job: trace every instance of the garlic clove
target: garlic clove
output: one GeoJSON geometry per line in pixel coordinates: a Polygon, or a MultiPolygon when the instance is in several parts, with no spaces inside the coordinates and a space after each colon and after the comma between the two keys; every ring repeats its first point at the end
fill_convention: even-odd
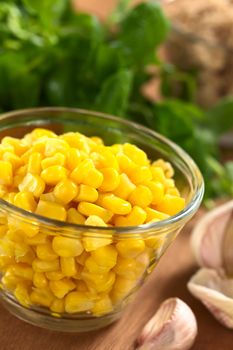
{"type": "Polygon", "coordinates": [[[233,258],[228,249],[227,255],[227,259],[224,258],[226,247],[230,245],[224,243],[228,229],[229,222],[230,222],[233,210],[233,200],[223,205],[220,206],[211,211],[203,217],[195,227],[192,234],[191,241],[191,246],[197,261],[200,266],[215,268],[225,267],[225,262],[229,267],[233,265],[233,258]]]}
{"type": "Polygon", "coordinates": [[[156,313],[144,327],[141,334],[138,338],[138,345],[137,350],[188,350],[193,344],[197,334],[197,324],[195,316],[189,306],[181,300],[177,298],[171,298],[163,302],[156,313]]]}
{"type": "Polygon", "coordinates": [[[217,271],[212,269],[202,268],[189,280],[188,287],[189,291],[205,305],[217,320],[225,326],[229,328],[233,328],[233,278],[228,278],[223,270],[217,271]]]}

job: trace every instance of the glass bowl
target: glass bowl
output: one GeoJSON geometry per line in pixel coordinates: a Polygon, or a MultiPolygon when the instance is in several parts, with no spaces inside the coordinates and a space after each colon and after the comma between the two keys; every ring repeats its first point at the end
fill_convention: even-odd
{"type": "MultiPolygon", "coordinates": [[[[97,227],[71,224],[46,218],[23,210],[3,200],[0,200],[0,231],[1,235],[0,246],[1,301],[10,312],[19,318],[34,325],[58,331],[81,332],[101,328],[117,320],[121,315],[122,311],[146,278],[152,271],[162,255],[177,235],[181,229],[197,210],[202,200],[204,188],[203,180],[199,170],[191,158],[180,148],[162,136],[140,125],[115,117],[95,112],[64,108],[40,108],[7,113],[0,116],[0,139],[5,136],[21,137],[36,127],[43,127],[54,131],[58,134],[71,131],[78,131],[88,136],[98,136],[102,138],[106,145],[128,142],[136,144],[145,151],[151,160],[162,158],[170,162],[175,170],[175,178],[177,186],[186,200],[186,207],[176,215],[164,220],[138,226],[126,227],[97,227]],[[82,271],[88,254],[84,252],[76,258],[74,267],[74,260],[67,260],[63,258],[39,266],[35,261],[35,248],[39,245],[58,237],[71,238],[78,241],[83,240],[88,240],[98,246],[112,246],[113,251],[119,242],[130,249],[130,259],[118,259],[117,264],[110,271],[101,273],[89,273],[82,271]],[[43,281],[40,289],[33,287],[31,280],[31,265],[36,270],[44,272],[49,280],[60,280],[60,263],[67,269],[67,276],[72,276],[73,282],[77,284],[77,292],[74,299],[70,298],[70,307],[75,306],[75,313],[64,313],[58,299],[50,311],[51,305],[54,301],[48,286],[43,287],[43,281]],[[25,282],[30,284],[31,292],[29,301],[25,298],[23,286],[18,288],[17,282],[17,276],[25,278],[25,282]],[[13,268],[16,279],[12,280],[7,271],[13,268]],[[45,307],[30,305],[32,299],[34,305],[38,302],[45,307]],[[76,274],[69,273],[72,268],[76,268],[76,274]],[[20,231],[24,238],[22,242],[20,231]]],[[[112,256],[104,256],[108,259],[112,256]]]]}
{"type": "MultiPolygon", "coordinates": [[[[171,31],[165,46],[167,60],[172,63],[182,71],[190,73],[197,83],[195,94],[196,101],[205,108],[212,106],[225,96],[232,96],[233,92],[233,59],[232,61],[233,49],[232,31],[233,25],[233,3],[225,0],[205,1],[190,2],[189,0],[160,0],[165,13],[171,22],[171,31]]],[[[174,82],[173,91],[175,96],[180,96],[184,91],[182,80],[174,82]]]]}

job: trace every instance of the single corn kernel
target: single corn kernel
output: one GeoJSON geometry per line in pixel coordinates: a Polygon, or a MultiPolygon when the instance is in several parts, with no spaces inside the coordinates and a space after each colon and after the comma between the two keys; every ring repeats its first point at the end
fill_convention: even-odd
{"type": "Polygon", "coordinates": [[[74,282],[67,278],[64,278],[64,279],[56,281],[51,281],[49,282],[49,286],[52,292],[55,296],[56,298],[61,299],[69,292],[76,288],[76,286],[74,282]]]}
{"type": "Polygon", "coordinates": [[[30,293],[30,298],[32,303],[35,304],[46,307],[50,307],[54,299],[53,293],[51,291],[48,287],[44,288],[34,288],[31,294],[30,293]]]}
{"type": "Polygon", "coordinates": [[[12,204],[14,204],[14,199],[16,195],[16,193],[12,192],[8,193],[6,193],[3,197],[4,200],[12,204]]]}
{"type": "Polygon", "coordinates": [[[119,256],[117,260],[117,263],[115,267],[114,268],[114,272],[118,275],[127,279],[134,279],[134,280],[141,276],[144,273],[145,269],[148,266],[145,266],[134,258],[123,258],[119,256]]]}
{"type": "Polygon", "coordinates": [[[35,254],[32,248],[26,244],[22,242],[18,243],[15,243],[15,252],[14,257],[15,255],[15,261],[18,263],[24,263],[30,265],[31,265],[33,261],[35,258],[35,254]]]}
{"type": "Polygon", "coordinates": [[[13,146],[14,150],[14,153],[18,156],[20,156],[27,151],[29,147],[27,143],[23,140],[22,140],[12,137],[7,136],[2,139],[1,143],[3,146],[8,145],[13,146]]]}
{"type": "Polygon", "coordinates": [[[147,166],[140,166],[142,167],[137,167],[134,172],[133,172],[129,175],[130,179],[133,183],[137,185],[142,183],[146,181],[150,181],[152,178],[152,174],[150,168],[147,166]]]}
{"type": "Polygon", "coordinates": [[[38,152],[33,152],[29,157],[27,167],[27,171],[32,174],[36,175],[40,175],[41,171],[41,169],[42,155],[38,152]]]}
{"type": "MultiPolygon", "coordinates": [[[[33,235],[29,236],[27,231],[25,231],[25,235],[27,236],[25,240],[26,243],[33,246],[40,244],[45,244],[47,241],[47,235],[46,235],[43,233],[38,233],[39,232],[39,228],[37,227],[34,228],[37,229],[37,233],[35,235],[33,235]]],[[[30,225],[30,227],[32,226],[34,225],[30,225]]]]}
{"type": "Polygon", "coordinates": [[[148,159],[146,153],[142,150],[136,146],[129,143],[125,143],[123,146],[123,151],[131,160],[137,164],[142,165],[147,165],[148,163],[148,159]]]}
{"type": "Polygon", "coordinates": [[[92,136],[91,139],[93,141],[97,144],[100,145],[104,145],[103,141],[100,137],[94,136],[92,136]]]}
{"type": "Polygon", "coordinates": [[[66,258],[78,256],[83,252],[83,248],[82,244],[78,238],[74,238],[59,236],[55,236],[57,237],[54,237],[52,244],[53,249],[55,253],[62,257],[66,257],[66,258]]]}
{"type": "Polygon", "coordinates": [[[144,251],[145,247],[145,244],[143,240],[141,239],[125,239],[121,241],[119,241],[116,245],[116,249],[117,247],[118,252],[122,257],[127,258],[133,258],[135,257],[144,251]]]}
{"type": "Polygon", "coordinates": [[[151,166],[150,170],[151,170],[153,180],[157,182],[159,182],[163,184],[165,183],[166,179],[163,169],[159,167],[151,166]]]}
{"type": "Polygon", "coordinates": [[[81,155],[79,150],[75,148],[70,148],[67,153],[66,158],[66,164],[68,168],[72,171],[73,170],[78,166],[81,161],[81,155]]]}
{"type": "Polygon", "coordinates": [[[45,274],[47,279],[51,281],[57,281],[63,279],[65,277],[63,273],[60,271],[52,271],[50,272],[46,272],[45,274]]]}
{"type": "Polygon", "coordinates": [[[166,194],[169,194],[175,196],[180,197],[180,192],[179,191],[176,187],[172,187],[167,189],[166,190],[166,194]]]}
{"type": "Polygon", "coordinates": [[[72,180],[68,179],[63,179],[55,186],[54,191],[53,191],[55,196],[59,201],[60,202],[64,204],[67,204],[73,200],[76,196],[78,192],[78,188],[77,186],[72,180]]]}
{"type": "Polygon", "coordinates": [[[142,225],[145,221],[147,217],[145,210],[138,206],[134,206],[132,209],[132,211],[126,216],[116,216],[116,219],[115,217],[114,222],[115,226],[133,226],[142,225]]]}
{"type": "Polygon", "coordinates": [[[128,199],[131,204],[135,206],[138,206],[142,208],[145,208],[150,205],[153,199],[153,197],[152,193],[148,187],[143,185],[138,185],[135,189],[130,195],[128,199]]]}
{"type": "Polygon", "coordinates": [[[143,185],[147,186],[150,190],[152,194],[153,198],[151,204],[154,205],[158,204],[163,198],[164,194],[164,187],[162,183],[158,182],[150,181],[146,181],[143,185]]]}
{"type": "Polygon", "coordinates": [[[82,183],[91,187],[98,188],[102,185],[103,180],[103,176],[101,172],[94,168],[93,168],[89,170],[86,177],[83,178],[82,183]]]}
{"type": "Polygon", "coordinates": [[[120,172],[127,174],[128,176],[134,172],[137,167],[135,163],[126,155],[122,152],[119,152],[116,156],[116,158],[118,162],[120,170],[120,172]]]}
{"type": "Polygon", "coordinates": [[[97,300],[94,305],[92,309],[91,310],[92,314],[98,317],[109,313],[113,310],[113,306],[110,297],[107,295],[101,295],[101,296],[100,300],[97,300]]]}
{"type": "Polygon", "coordinates": [[[50,310],[53,312],[60,314],[60,313],[64,313],[65,309],[64,302],[64,300],[55,298],[50,306],[50,310]]]}
{"type": "Polygon", "coordinates": [[[165,241],[165,239],[164,235],[160,235],[156,236],[157,235],[153,236],[153,235],[145,239],[145,243],[148,248],[156,249],[157,250],[161,250],[164,245],[165,241]]]}
{"type": "Polygon", "coordinates": [[[96,234],[94,233],[87,233],[85,238],[85,234],[84,233],[83,244],[84,248],[86,252],[90,252],[101,247],[106,246],[112,243],[112,235],[107,233],[106,233],[103,235],[107,237],[96,237],[96,234]]]}
{"type": "Polygon", "coordinates": [[[19,168],[19,167],[23,165],[23,163],[20,157],[10,152],[7,152],[3,154],[2,160],[8,162],[10,162],[12,165],[13,170],[15,170],[19,168]]]}
{"type": "Polygon", "coordinates": [[[58,255],[53,251],[52,246],[50,242],[47,242],[49,243],[38,245],[36,248],[36,253],[39,259],[47,261],[52,261],[57,259],[58,257],[58,255]]]}
{"type": "Polygon", "coordinates": [[[185,199],[181,197],[174,196],[166,193],[163,199],[156,207],[157,210],[165,213],[169,215],[174,215],[184,209],[185,205],[185,199]]]}
{"type": "Polygon", "coordinates": [[[165,190],[167,190],[169,188],[174,188],[175,187],[175,183],[174,179],[166,179],[165,183],[164,184],[165,190]]]}
{"type": "Polygon", "coordinates": [[[111,151],[111,147],[99,146],[96,150],[96,152],[92,152],[90,156],[93,161],[96,168],[99,169],[100,169],[108,167],[110,166],[118,171],[119,169],[118,161],[117,161],[116,157],[111,151]]]}
{"type": "Polygon", "coordinates": [[[78,292],[80,292],[85,293],[89,291],[87,286],[85,282],[81,280],[79,281],[77,281],[77,287],[76,287],[78,292]]]}
{"type": "Polygon", "coordinates": [[[84,225],[86,218],[75,209],[74,208],[70,208],[67,212],[67,222],[69,223],[81,225],[84,225]]]}
{"type": "Polygon", "coordinates": [[[116,264],[117,258],[117,251],[114,246],[110,245],[106,246],[104,246],[99,248],[94,251],[90,252],[92,257],[98,265],[102,266],[109,267],[109,269],[113,268],[116,264]]]}
{"type": "Polygon", "coordinates": [[[75,167],[70,176],[70,178],[78,184],[79,184],[83,183],[83,179],[86,177],[87,177],[89,170],[93,169],[94,167],[92,160],[88,159],[86,159],[82,161],[75,167]]]}
{"type": "Polygon", "coordinates": [[[25,176],[27,172],[27,166],[26,165],[22,165],[24,166],[20,166],[15,172],[15,175],[21,175],[25,176]]]}
{"type": "Polygon", "coordinates": [[[56,198],[53,192],[47,192],[49,193],[45,193],[40,196],[40,200],[51,202],[56,202],[56,198]]]}
{"type": "Polygon", "coordinates": [[[32,281],[33,277],[33,269],[29,266],[27,264],[20,263],[13,265],[12,266],[12,271],[14,275],[23,279],[32,281]]]}
{"type": "Polygon", "coordinates": [[[41,260],[37,258],[33,260],[32,267],[35,272],[50,272],[59,270],[60,266],[59,261],[59,259],[58,259],[51,261],[49,261],[41,260]]]}
{"type": "Polygon", "coordinates": [[[29,192],[33,193],[34,196],[38,198],[43,192],[45,188],[45,184],[43,180],[44,179],[41,179],[39,175],[34,175],[30,173],[28,173],[24,178],[22,182],[20,183],[18,187],[21,192],[26,191],[24,192],[29,192]]]}
{"type": "Polygon", "coordinates": [[[45,155],[46,157],[50,157],[58,153],[66,154],[69,149],[69,146],[67,142],[61,139],[55,138],[48,138],[45,147],[45,155]]]}
{"type": "Polygon", "coordinates": [[[79,202],[91,202],[91,203],[95,202],[98,198],[98,194],[97,190],[93,187],[91,187],[87,185],[81,184],[79,187],[77,196],[74,199],[74,201],[79,202]]]}
{"type": "Polygon", "coordinates": [[[130,203],[112,194],[105,194],[107,195],[102,195],[99,199],[99,204],[100,202],[101,206],[115,214],[122,215],[126,215],[131,211],[132,207],[130,203]]]}
{"type": "Polygon", "coordinates": [[[159,220],[157,221],[161,220],[164,220],[168,218],[170,216],[164,213],[151,208],[147,208],[145,209],[147,216],[146,221],[147,223],[152,221],[159,220]]]}
{"type": "Polygon", "coordinates": [[[112,214],[110,211],[103,208],[95,204],[86,202],[80,202],[77,208],[80,213],[86,216],[96,216],[100,218],[105,222],[107,222],[112,218],[112,214]]]}
{"type": "Polygon", "coordinates": [[[36,208],[37,204],[32,193],[28,192],[20,192],[16,194],[14,198],[14,205],[18,207],[28,211],[30,212],[34,212],[36,208]]]}
{"type": "Polygon", "coordinates": [[[68,277],[71,277],[76,275],[77,274],[77,270],[75,258],[73,257],[61,257],[60,260],[61,270],[64,275],[68,277]]]}
{"type": "Polygon", "coordinates": [[[42,216],[47,217],[51,219],[57,219],[55,220],[65,221],[66,219],[66,211],[64,207],[61,204],[57,203],[50,202],[42,200],[40,200],[37,206],[35,213],[42,216]]]}
{"type": "Polygon", "coordinates": [[[52,156],[53,157],[48,157],[42,160],[41,165],[43,170],[44,170],[49,167],[54,166],[64,166],[66,161],[66,158],[64,154],[60,153],[57,153],[52,156]]]}
{"type": "Polygon", "coordinates": [[[13,181],[13,171],[12,164],[8,161],[0,161],[1,176],[0,177],[0,185],[11,185],[13,181]]]}
{"type": "Polygon", "coordinates": [[[115,190],[118,186],[120,181],[120,177],[118,171],[115,169],[111,167],[107,167],[109,168],[103,168],[100,170],[103,176],[103,181],[101,185],[98,189],[102,192],[106,192],[115,190]]]}
{"type": "Polygon", "coordinates": [[[32,303],[31,302],[29,294],[29,290],[28,285],[24,282],[19,282],[16,287],[14,293],[14,295],[19,302],[19,303],[25,307],[30,307],[28,306],[32,303]]]}
{"type": "Polygon", "coordinates": [[[59,182],[67,177],[67,173],[68,173],[67,169],[62,166],[58,165],[53,165],[55,166],[51,166],[45,169],[41,172],[41,177],[47,185],[55,185],[59,183],[59,182]]]}
{"type": "Polygon", "coordinates": [[[115,273],[112,271],[108,271],[110,272],[102,274],[100,273],[96,274],[85,271],[82,271],[81,276],[82,278],[90,288],[99,293],[102,292],[109,293],[113,286],[115,281],[115,273]]]}
{"type": "Polygon", "coordinates": [[[39,288],[43,288],[47,286],[48,284],[48,282],[44,273],[38,272],[34,272],[33,279],[33,283],[35,287],[39,288]]]}
{"type": "Polygon", "coordinates": [[[16,287],[18,283],[22,283],[22,279],[21,278],[14,275],[11,270],[11,267],[7,268],[1,280],[1,281],[5,288],[7,288],[9,290],[15,290],[16,287]]]}
{"type": "Polygon", "coordinates": [[[107,266],[100,265],[95,261],[93,257],[91,257],[91,256],[87,258],[85,262],[85,266],[90,273],[99,274],[99,273],[102,274],[109,272],[110,268],[107,266]]]}
{"type": "Polygon", "coordinates": [[[68,313],[74,313],[87,311],[93,308],[94,304],[93,300],[92,300],[84,293],[79,292],[75,291],[77,292],[70,292],[65,298],[65,311],[68,313]]]}
{"type": "Polygon", "coordinates": [[[162,159],[158,159],[158,160],[153,162],[152,165],[153,166],[162,168],[166,177],[169,178],[173,177],[174,175],[174,170],[172,166],[169,162],[166,162],[162,159]]]}
{"type": "Polygon", "coordinates": [[[32,141],[35,141],[41,138],[41,137],[45,137],[45,136],[50,138],[57,137],[57,135],[53,132],[50,130],[42,128],[36,128],[29,134],[27,135],[30,135],[32,141]]]}
{"type": "Polygon", "coordinates": [[[123,278],[125,277],[118,276],[116,279],[115,283],[110,295],[112,302],[115,304],[121,301],[127,297],[133,291],[137,284],[137,280],[129,279],[123,278]]]}
{"type": "Polygon", "coordinates": [[[130,181],[130,180],[127,175],[123,173],[123,174],[120,175],[120,181],[118,186],[113,192],[113,194],[125,200],[127,200],[132,191],[137,187],[130,181]]]}

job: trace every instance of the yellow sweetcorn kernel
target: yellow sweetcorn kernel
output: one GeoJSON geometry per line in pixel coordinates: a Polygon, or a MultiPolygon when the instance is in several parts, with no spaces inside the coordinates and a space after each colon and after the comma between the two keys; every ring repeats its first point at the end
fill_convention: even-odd
{"type": "Polygon", "coordinates": [[[15,175],[13,178],[13,187],[16,188],[18,187],[23,180],[24,179],[24,175],[15,175]]]}
{"type": "Polygon", "coordinates": [[[35,272],[33,276],[33,285],[38,288],[43,288],[47,286],[48,285],[48,281],[44,273],[40,272],[35,272]]]}
{"type": "Polygon", "coordinates": [[[46,157],[50,157],[58,153],[66,154],[69,149],[69,147],[68,143],[64,140],[57,138],[48,138],[46,142],[45,149],[45,155],[46,157]]]}
{"type": "Polygon", "coordinates": [[[163,184],[166,182],[166,179],[163,169],[159,167],[151,166],[150,168],[152,175],[153,180],[157,182],[159,182],[163,184]]]}
{"type": "Polygon", "coordinates": [[[40,196],[40,200],[51,202],[56,202],[57,200],[53,192],[47,192],[49,193],[45,193],[40,196]]]}
{"type": "Polygon", "coordinates": [[[125,200],[127,200],[132,191],[137,187],[131,182],[131,181],[126,174],[122,173],[124,174],[120,174],[120,179],[118,187],[113,191],[113,194],[125,200]]]}
{"type": "Polygon", "coordinates": [[[76,262],[74,257],[62,257],[60,258],[61,272],[65,275],[63,276],[71,277],[76,275],[77,273],[77,269],[76,262]]]}
{"type": "Polygon", "coordinates": [[[138,167],[131,173],[130,173],[129,177],[132,182],[137,185],[138,184],[144,183],[146,181],[150,181],[152,178],[152,174],[149,166],[140,166],[142,167],[138,167]]]}
{"type": "Polygon", "coordinates": [[[169,194],[175,196],[180,197],[180,193],[178,189],[175,187],[170,187],[166,189],[166,194],[169,194]]]}
{"type": "Polygon", "coordinates": [[[82,160],[74,169],[71,173],[70,176],[70,178],[78,184],[79,184],[83,183],[83,179],[87,177],[89,171],[94,168],[94,165],[91,159],[84,159],[86,160],[82,160]]]}
{"type": "Polygon", "coordinates": [[[140,239],[125,239],[121,241],[120,241],[116,244],[116,248],[118,251],[119,255],[125,258],[134,258],[145,250],[145,245],[144,240],[140,239]]]}
{"type": "Polygon", "coordinates": [[[163,159],[159,159],[155,161],[152,164],[152,166],[158,167],[163,169],[164,173],[167,178],[170,178],[174,176],[174,170],[172,166],[169,162],[165,162],[163,159]]]}
{"type": "Polygon", "coordinates": [[[13,169],[12,164],[8,161],[2,161],[1,159],[0,164],[1,174],[0,181],[0,185],[11,185],[13,182],[13,169]]]}
{"type": "Polygon", "coordinates": [[[101,292],[109,293],[113,286],[115,281],[115,274],[112,270],[107,273],[102,274],[100,273],[96,274],[88,272],[87,270],[85,271],[83,270],[81,274],[82,279],[86,282],[87,286],[92,290],[99,293],[101,292]]]}
{"type": "MultiPolygon", "coordinates": [[[[113,214],[110,211],[103,208],[102,207],[92,203],[84,202],[80,202],[77,208],[80,213],[86,216],[96,216],[103,220],[104,222],[108,222],[112,217],[113,214]]],[[[90,223],[85,223],[88,225],[90,225],[90,223]]]]}
{"type": "Polygon", "coordinates": [[[4,145],[0,144],[0,158],[3,159],[1,158],[5,155],[4,154],[9,152],[10,153],[14,154],[14,147],[8,144],[9,145],[4,145]]]}
{"type": "Polygon", "coordinates": [[[134,279],[134,280],[142,275],[145,270],[147,266],[145,266],[141,263],[135,259],[129,258],[123,258],[119,256],[117,260],[117,263],[115,267],[114,268],[114,272],[118,275],[127,279],[134,279]]]}
{"type": "Polygon", "coordinates": [[[65,277],[63,273],[59,270],[58,271],[54,271],[48,272],[45,273],[46,278],[51,281],[57,281],[63,279],[65,277]]]}
{"type": "Polygon", "coordinates": [[[127,143],[123,145],[123,152],[134,162],[139,165],[148,165],[149,162],[147,156],[145,152],[136,146],[128,143],[127,143]]]}
{"type": "Polygon", "coordinates": [[[26,191],[24,192],[29,192],[33,193],[34,196],[38,198],[43,192],[45,188],[45,184],[43,180],[41,179],[39,175],[34,175],[30,173],[28,173],[24,178],[22,182],[20,183],[18,187],[21,192],[26,191]]]}
{"type": "Polygon", "coordinates": [[[65,310],[64,301],[65,300],[56,298],[52,301],[52,305],[51,303],[50,308],[51,311],[59,314],[60,313],[64,313],[65,310]]]}
{"type": "Polygon", "coordinates": [[[98,198],[98,194],[97,190],[93,187],[87,186],[89,185],[81,184],[79,187],[77,196],[74,199],[75,202],[88,202],[92,203],[96,201],[98,198]]]}
{"type": "Polygon", "coordinates": [[[162,248],[166,240],[165,239],[164,235],[152,235],[145,239],[145,243],[148,248],[150,248],[155,249],[160,251],[162,248]]]}
{"type": "Polygon", "coordinates": [[[53,293],[51,291],[48,287],[44,288],[33,288],[33,290],[31,294],[30,295],[31,302],[40,306],[49,307],[50,307],[54,299],[53,293]]]}
{"type": "Polygon", "coordinates": [[[9,192],[11,193],[6,193],[3,197],[4,200],[12,204],[14,204],[14,200],[16,193],[14,192],[9,192]]]}
{"type": "Polygon", "coordinates": [[[78,192],[78,188],[77,186],[72,180],[68,179],[63,179],[56,185],[53,192],[55,196],[58,201],[64,204],[67,204],[73,200],[76,196],[78,192]]]}
{"type": "Polygon", "coordinates": [[[96,234],[94,233],[88,233],[87,232],[86,237],[84,233],[83,236],[83,245],[86,252],[90,252],[101,247],[108,245],[112,243],[112,235],[107,233],[105,235],[105,233],[100,237],[96,237],[96,234]],[[105,236],[107,237],[104,237],[105,236]]]}
{"type": "Polygon", "coordinates": [[[22,280],[21,278],[14,275],[11,269],[11,266],[4,271],[4,275],[1,280],[2,284],[3,282],[4,287],[10,290],[14,290],[16,287],[18,283],[22,282],[22,280]]]}
{"type": "Polygon", "coordinates": [[[138,206],[134,206],[129,214],[125,216],[116,216],[114,219],[114,225],[117,226],[133,226],[142,225],[145,221],[147,217],[145,210],[138,206]]]}
{"type": "Polygon", "coordinates": [[[14,253],[15,261],[18,263],[24,263],[30,265],[31,265],[36,256],[34,251],[31,247],[26,244],[22,242],[18,243],[15,243],[15,249],[14,253]]]}
{"type": "Polygon", "coordinates": [[[32,267],[35,273],[36,272],[51,272],[59,270],[60,266],[59,261],[59,259],[58,259],[51,261],[47,261],[41,260],[37,258],[33,260],[32,267]]]}
{"type": "Polygon", "coordinates": [[[77,149],[81,149],[85,151],[89,151],[88,142],[88,138],[80,133],[76,132],[69,132],[60,136],[60,139],[65,140],[69,145],[69,146],[77,148],[77,149]]]}
{"type": "MultiPolygon", "coordinates": [[[[35,226],[35,229],[37,229],[37,233],[35,235],[31,236],[29,236],[27,231],[24,232],[26,236],[25,241],[28,244],[34,246],[40,244],[45,244],[47,241],[47,235],[41,232],[39,232],[39,228],[35,226]]],[[[30,228],[34,226],[32,225],[30,225],[30,228]]]]}
{"type": "Polygon", "coordinates": [[[78,238],[74,238],[62,236],[57,236],[53,238],[52,246],[55,253],[62,257],[66,257],[66,258],[78,256],[82,253],[84,249],[81,242],[78,238]]]}
{"type": "Polygon", "coordinates": [[[100,146],[95,150],[95,152],[90,153],[90,156],[93,161],[96,168],[99,169],[105,168],[110,166],[118,171],[119,169],[118,160],[117,162],[116,156],[112,153],[111,148],[112,147],[100,146]]]}
{"type": "Polygon", "coordinates": [[[70,148],[67,153],[66,156],[66,165],[71,171],[75,169],[79,164],[80,163],[82,158],[81,154],[79,150],[75,148],[70,148]]]}
{"type": "Polygon", "coordinates": [[[147,216],[146,221],[147,223],[153,221],[165,220],[166,219],[170,216],[160,211],[150,208],[147,208],[145,209],[147,216]]]}
{"type": "Polygon", "coordinates": [[[7,188],[8,187],[4,185],[0,185],[0,198],[2,198],[6,195],[8,190],[7,188]]]}
{"type": "Polygon", "coordinates": [[[122,215],[126,215],[131,211],[132,207],[130,203],[112,194],[106,194],[99,197],[99,202],[101,205],[103,207],[111,212],[115,214],[122,215]]]}
{"type": "Polygon", "coordinates": [[[99,248],[94,251],[91,252],[91,256],[95,261],[98,265],[108,267],[109,269],[113,268],[116,264],[117,260],[117,251],[114,246],[110,245],[106,246],[104,246],[99,248]]]}
{"type": "Polygon", "coordinates": [[[32,141],[35,141],[43,137],[45,137],[45,136],[50,138],[57,137],[57,135],[52,131],[47,129],[41,128],[36,128],[29,134],[25,135],[25,137],[29,135],[32,141]]]}
{"type": "Polygon", "coordinates": [[[45,243],[47,244],[42,244],[37,246],[36,249],[36,253],[38,258],[42,260],[49,261],[57,260],[58,256],[54,251],[52,248],[52,244],[49,242],[45,243]]]}
{"type": "Polygon", "coordinates": [[[12,165],[13,170],[15,170],[19,168],[19,167],[23,165],[23,162],[20,157],[16,155],[11,152],[7,152],[3,154],[2,159],[3,161],[10,162],[12,165]]]}
{"type": "Polygon", "coordinates": [[[22,281],[18,283],[14,291],[14,295],[19,302],[19,303],[25,307],[29,307],[30,303],[31,305],[31,300],[30,300],[28,284],[22,281]]]}
{"type": "Polygon", "coordinates": [[[27,143],[23,140],[7,136],[2,139],[1,144],[4,146],[9,146],[7,145],[13,146],[14,150],[14,152],[17,156],[21,156],[23,153],[27,151],[29,147],[27,143]]]}
{"type": "Polygon", "coordinates": [[[76,285],[78,286],[76,288],[78,292],[80,292],[84,293],[89,291],[87,286],[85,282],[81,280],[79,282],[78,280],[76,285]]]}
{"type": "Polygon", "coordinates": [[[59,183],[59,182],[67,177],[68,173],[67,169],[62,166],[58,165],[54,165],[44,169],[41,173],[41,177],[44,182],[48,185],[55,185],[59,183]]]}
{"type": "Polygon", "coordinates": [[[66,161],[66,156],[64,154],[60,153],[57,153],[50,157],[46,157],[46,158],[42,160],[41,165],[43,170],[49,167],[54,166],[64,166],[64,165],[66,161]]]}
{"type": "Polygon", "coordinates": [[[77,263],[80,265],[84,266],[85,264],[86,259],[90,256],[90,254],[84,250],[81,255],[80,255],[75,258],[77,263]]]}
{"type": "Polygon", "coordinates": [[[34,212],[36,208],[37,204],[32,193],[28,192],[20,192],[16,194],[14,198],[14,205],[18,207],[28,211],[30,212],[34,212]]]}
{"type": "Polygon", "coordinates": [[[82,183],[91,187],[95,188],[99,188],[101,185],[103,181],[103,176],[101,172],[94,168],[92,168],[87,172],[87,176],[83,178],[82,183]]]}
{"type": "Polygon", "coordinates": [[[94,258],[90,256],[90,257],[87,258],[85,262],[85,266],[86,268],[90,273],[99,274],[99,273],[102,274],[109,272],[110,268],[108,266],[104,266],[97,264],[97,263],[94,259],[94,258]]]}
{"type": "Polygon", "coordinates": [[[67,215],[67,222],[69,223],[83,225],[85,222],[86,218],[75,209],[74,208],[70,208],[69,210],[68,208],[67,215]]]}
{"type": "Polygon", "coordinates": [[[100,137],[94,136],[93,137],[89,138],[97,144],[100,145],[104,145],[103,141],[100,137]]]}
{"type": "Polygon", "coordinates": [[[4,237],[8,230],[8,226],[6,225],[0,225],[0,239],[4,237]]]}
{"type": "Polygon", "coordinates": [[[120,276],[117,276],[115,283],[110,295],[112,302],[115,304],[121,301],[128,295],[133,291],[137,284],[137,280],[132,279],[128,279],[120,276]]]}
{"type": "Polygon", "coordinates": [[[150,190],[152,194],[153,198],[151,204],[154,205],[158,204],[163,198],[164,194],[164,185],[162,183],[154,181],[147,181],[143,183],[143,185],[147,186],[150,190]]]}
{"type": "Polygon", "coordinates": [[[64,279],[56,281],[51,281],[49,282],[49,286],[52,292],[56,298],[60,299],[64,298],[66,294],[67,294],[71,291],[76,288],[76,284],[71,280],[67,278],[64,278],[64,279]]]}
{"type": "Polygon", "coordinates": [[[38,152],[33,152],[29,157],[27,165],[27,171],[32,174],[36,175],[40,175],[41,171],[41,169],[42,155],[38,152]]]}
{"type": "Polygon", "coordinates": [[[122,152],[119,152],[116,156],[117,162],[118,160],[119,168],[121,173],[126,173],[128,175],[132,174],[132,173],[137,167],[137,166],[127,155],[122,152]]]}
{"type": "Polygon", "coordinates": [[[90,297],[84,293],[82,293],[77,291],[75,292],[70,292],[65,298],[65,311],[68,313],[74,313],[87,311],[91,309],[94,305],[94,301],[90,299],[90,297]]]}
{"type": "Polygon", "coordinates": [[[51,219],[55,219],[57,220],[64,221],[66,220],[66,216],[67,214],[65,208],[61,204],[57,203],[50,202],[48,201],[40,200],[37,206],[35,213],[39,215],[47,217],[51,219]]]}
{"type": "Polygon", "coordinates": [[[150,205],[153,199],[153,196],[151,190],[146,186],[142,185],[138,185],[135,189],[130,195],[128,199],[131,204],[135,206],[139,206],[140,207],[145,208],[150,205]]]}
{"type": "Polygon", "coordinates": [[[185,205],[185,199],[181,197],[174,196],[166,193],[163,199],[156,207],[157,210],[165,213],[169,215],[174,215],[183,209],[184,209],[185,205]]]}
{"type": "Polygon", "coordinates": [[[25,280],[29,280],[32,281],[33,277],[33,270],[29,265],[21,263],[19,263],[11,266],[12,270],[12,273],[16,276],[21,278],[25,280]]]}
{"type": "Polygon", "coordinates": [[[113,306],[110,297],[107,295],[102,294],[99,300],[95,301],[95,303],[92,309],[91,310],[92,314],[98,317],[111,312],[113,310],[113,306]]]}
{"type": "Polygon", "coordinates": [[[103,168],[100,170],[103,176],[103,181],[101,185],[98,189],[102,192],[107,192],[115,190],[118,186],[120,181],[120,177],[118,171],[115,169],[111,167],[107,167],[109,168],[103,168]]]}

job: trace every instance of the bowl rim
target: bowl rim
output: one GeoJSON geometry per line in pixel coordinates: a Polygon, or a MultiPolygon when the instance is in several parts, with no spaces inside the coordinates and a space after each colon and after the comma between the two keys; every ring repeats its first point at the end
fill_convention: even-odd
{"type": "Polygon", "coordinates": [[[118,233],[122,234],[127,233],[138,233],[153,230],[161,229],[185,220],[185,218],[192,216],[196,211],[200,205],[204,194],[204,181],[201,173],[198,167],[191,157],[179,146],[162,135],[140,124],[109,114],[95,111],[76,108],[62,107],[36,107],[11,111],[1,114],[0,115],[0,131],[1,129],[1,122],[11,117],[16,117],[25,116],[32,113],[51,112],[55,113],[60,112],[60,113],[64,112],[78,114],[82,114],[101,118],[104,120],[108,120],[118,122],[129,127],[155,138],[172,149],[185,163],[188,167],[193,176],[193,181],[195,185],[192,196],[189,202],[182,211],[166,219],[155,222],[134,226],[122,226],[110,227],[82,225],[69,223],[54,219],[52,219],[33,213],[31,213],[12,204],[0,198],[0,206],[12,214],[17,214],[24,217],[28,223],[30,219],[34,225],[36,220],[50,228],[55,226],[60,229],[80,231],[91,231],[95,232],[100,231],[103,233],[118,233]]]}

